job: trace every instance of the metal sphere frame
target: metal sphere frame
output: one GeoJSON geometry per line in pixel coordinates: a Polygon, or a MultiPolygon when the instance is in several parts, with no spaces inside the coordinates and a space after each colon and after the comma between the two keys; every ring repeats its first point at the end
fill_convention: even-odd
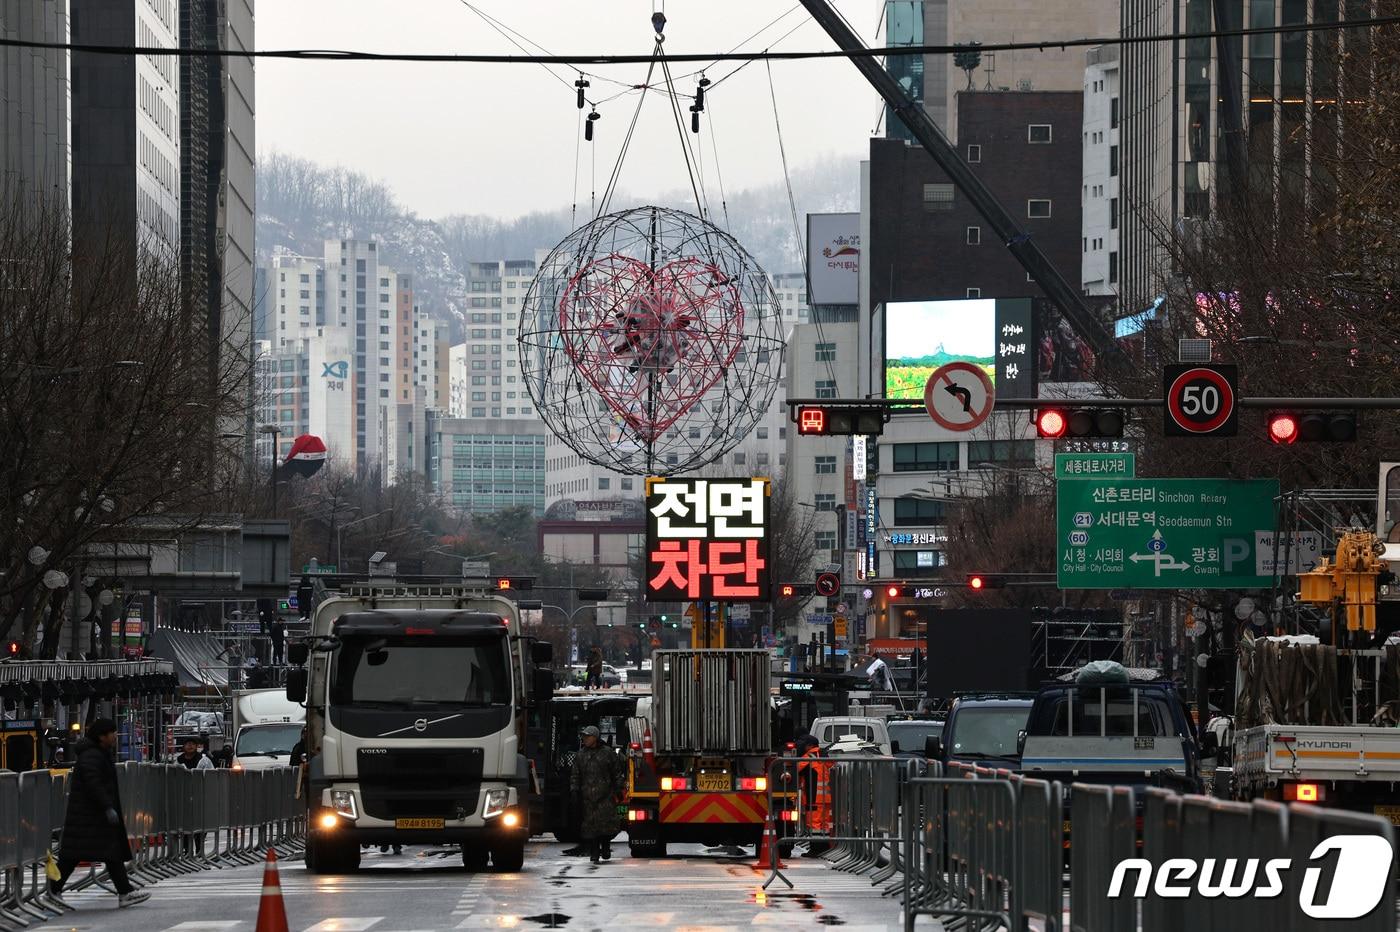
{"type": "Polygon", "coordinates": [[[678,475],[710,465],[741,442],[768,412],[782,379],[785,338],[779,299],[767,274],[737,240],[706,220],[682,211],[648,205],[601,216],[568,235],[544,259],[524,299],[518,343],[523,382],[542,417],[557,437],[585,460],[621,474],[678,475]]]}

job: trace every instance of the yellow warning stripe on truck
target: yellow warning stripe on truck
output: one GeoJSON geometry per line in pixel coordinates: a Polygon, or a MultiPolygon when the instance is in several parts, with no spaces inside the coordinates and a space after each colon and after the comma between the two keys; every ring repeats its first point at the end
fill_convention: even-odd
{"type": "MultiPolygon", "coordinates": [[[[1362,758],[1362,751],[1316,750],[1301,750],[1291,751],[1286,748],[1276,748],[1274,752],[1275,757],[1287,760],[1295,759],[1331,759],[1358,760],[1362,758]]],[[[1366,759],[1391,760],[1400,760],[1400,752],[1366,751],[1364,755],[1366,759]]]]}

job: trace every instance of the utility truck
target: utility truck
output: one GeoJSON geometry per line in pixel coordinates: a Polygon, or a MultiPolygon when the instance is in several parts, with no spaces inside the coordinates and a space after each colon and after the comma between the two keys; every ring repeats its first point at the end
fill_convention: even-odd
{"type": "Polygon", "coordinates": [[[652,654],[653,695],[648,720],[639,724],[654,740],[654,755],[635,748],[629,752],[629,776],[625,804],[629,844],[634,857],[664,857],[669,843],[697,843],[713,845],[746,845],[759,843],[768,813],[768,763],[771,758],[771,664],[768,650],[722,649],[660,650],[652,654]]]}
{"type": "Polygon", "coordinates": [[[531,698],[546,702],[552,689],[552,673],[534,668],[550,663],[550,645],[522,638],[517,605],[484,585],[352,584],[321,601],[314,609],[309,638],[288,653],[294,664],[307,664],[288,673],[287,698],[305,703],[309,738],[305,794],[308,810],[307,867],[314,873],[339,873],[357,868],[361,844],[460,844],[465,867],[520,871],[529,835],[530,770],[525,754],[526,711],[531,698]]]}

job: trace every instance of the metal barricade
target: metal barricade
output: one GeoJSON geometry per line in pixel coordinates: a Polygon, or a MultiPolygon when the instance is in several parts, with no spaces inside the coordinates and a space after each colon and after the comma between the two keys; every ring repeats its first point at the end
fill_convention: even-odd
{"type": "Polygon", "coordinates": [[[1070,788],[1070,829],[1071,929],[1075,932],[1122,932],[1136,927],[1136,902],[1128,896],[1109,899],[1106,895],[1115,867],[1121,860],[1136,857],[1136,835],[1133,791],[1128,787],[1075,784],[1070,788]]]}

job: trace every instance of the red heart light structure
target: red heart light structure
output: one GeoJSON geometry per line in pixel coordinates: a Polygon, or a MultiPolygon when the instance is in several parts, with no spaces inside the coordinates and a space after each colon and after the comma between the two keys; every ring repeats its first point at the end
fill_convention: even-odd
{"type": "Polygon", "coordinates": [[[570,280],[559,305],[559,333],[565,350],[579,372],[639,440],[654,441],[707,393],[721,379],[743,345],[744,305],[737,289],[720,268],[694,257],[679,258],[656,268],[631,257],[612,254],[585,265],[570,280]]]}
{"type": "Polygon", "coordinates": [[[541,263],[519,310],[518,361],[521,379],[535,407],[558,440],[586,460],[616,472],[633,475],[678,475],[713,463],[743,440],[771,411],[781,380],[786,328],[774,283],[736,239],[703,218],[668,208],[640,207],[598,217],[563,239],[541,263]]]}

